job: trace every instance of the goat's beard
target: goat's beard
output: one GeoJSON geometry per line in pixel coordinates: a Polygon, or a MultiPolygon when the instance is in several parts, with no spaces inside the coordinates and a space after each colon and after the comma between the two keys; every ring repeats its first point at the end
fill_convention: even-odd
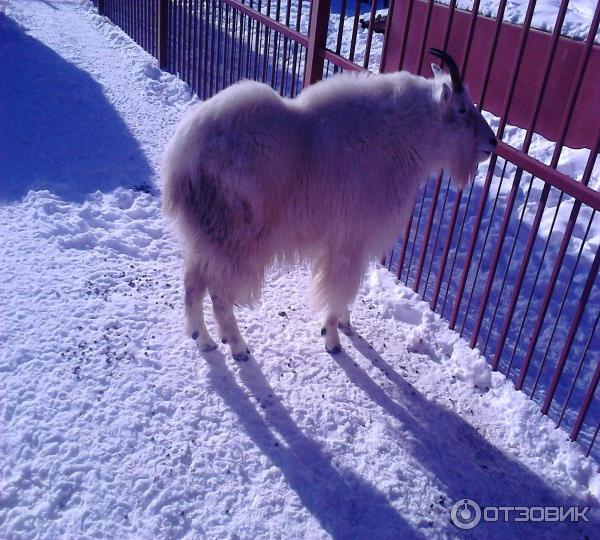
{"type": "Polygon", "coordinates": [[[463,189],[473,181],[477,174],[479,163],[477,159],[472,156],[469,156],[465,159],[464,153],[461,160],[459,156],[455,157],[446,169],[446,171],[450,176],[453,182],[459,189],[463,189]]]}

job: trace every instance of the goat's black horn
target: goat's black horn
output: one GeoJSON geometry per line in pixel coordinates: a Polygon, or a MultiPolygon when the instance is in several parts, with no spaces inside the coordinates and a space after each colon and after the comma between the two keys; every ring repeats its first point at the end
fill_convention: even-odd
{"type": "Polygon", "coordinates": [[[446,52],[436,48],[431,48],[430,53],[435,56],[438,57],[444,61],[451,76],[452,81],[455,92],[461,92],[463,88],[460,72],[455,62],[451,56],[446,52]]]}

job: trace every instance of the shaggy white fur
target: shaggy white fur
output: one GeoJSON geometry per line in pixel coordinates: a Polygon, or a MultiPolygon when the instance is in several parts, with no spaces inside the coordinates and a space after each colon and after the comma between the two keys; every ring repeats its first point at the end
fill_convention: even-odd
{"type": "Polygon", "coordinates": [[[459,186],[467,185],[478,162],[486,158],[495,146],[495,136],[472,103],[467,92],[451,91],[450,78],[436,68],[432,80],[402,72],[382,75],[343,75],[309,86],[297,99],[282,98],[267,85],[247,80],[232,86],[193,108],[183,117],[166,149],[163,168],[164,212],[176,219],[185,247],[185,282],[187,331],[204,350],[216,347],[205,328],[202,306],[206,289],[210,293],[222,340],[230,344],[234,358],[244,360],[249,353],[237,327],[232,305],[253,303],[260,293],[266,268],[275,263],[308,260],[313,264],[313,299],[315,308],[324,312],[323,334],[328,352],[340,351],[338,324],[349,327],[348,306],[358,291],[367,261],[382,254],[395,240],[410,215],[419,185],[444,168],[459,186]]]}

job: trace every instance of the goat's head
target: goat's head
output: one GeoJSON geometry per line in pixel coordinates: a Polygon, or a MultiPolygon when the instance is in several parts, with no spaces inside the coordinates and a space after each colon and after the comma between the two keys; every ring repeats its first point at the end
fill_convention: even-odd
{"type": "Polygon", "coordinates": [[[458,67],[450,55],[438,49],[430,49],[431,53],[445,61],[449,74],[444,73],[435,63],[431,65],[435,80],[434,87],[440,110],[445,158],[445,168],[459,187],[464,187],[474,175],[478,163],[485,161],[496,147],[497,141],[494,133],[479,111],[474,105],[468,92],[462,81],[458,67]]]}

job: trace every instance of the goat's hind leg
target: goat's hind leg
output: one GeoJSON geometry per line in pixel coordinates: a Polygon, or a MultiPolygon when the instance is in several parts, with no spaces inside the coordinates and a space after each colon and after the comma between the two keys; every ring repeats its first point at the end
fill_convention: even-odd
{"type": "Polygon", "coordinates": [[[203,302],[206,291],[206,282],[202,272],[197,266],[193,265],[186,269],[184,277],[185,299],[186,334],[191,336],[197,343],[201,351],[210,351],[216,349],[217,345],[212,339],[209,334],[205,324],[204,315],[203,302]]]}
{"type": "Polygon", "coordinates": [[[225,300],[228,296],[210,291],[215,317],[218,323],[221,337],[223,343],[227,343],[230,347],[233,358],[237,361],[247,361],[250,356],[250,352],[240,333],[234,313],[232,302],[225,300]]]}
{"type": "Polygon", "coordinates": [[[350,312],[348,308],[345,308],[340,315],[338,321],[338,328],[345,334],[349,336],[353,333],[351,325],[350,316],[350,312]]]}

